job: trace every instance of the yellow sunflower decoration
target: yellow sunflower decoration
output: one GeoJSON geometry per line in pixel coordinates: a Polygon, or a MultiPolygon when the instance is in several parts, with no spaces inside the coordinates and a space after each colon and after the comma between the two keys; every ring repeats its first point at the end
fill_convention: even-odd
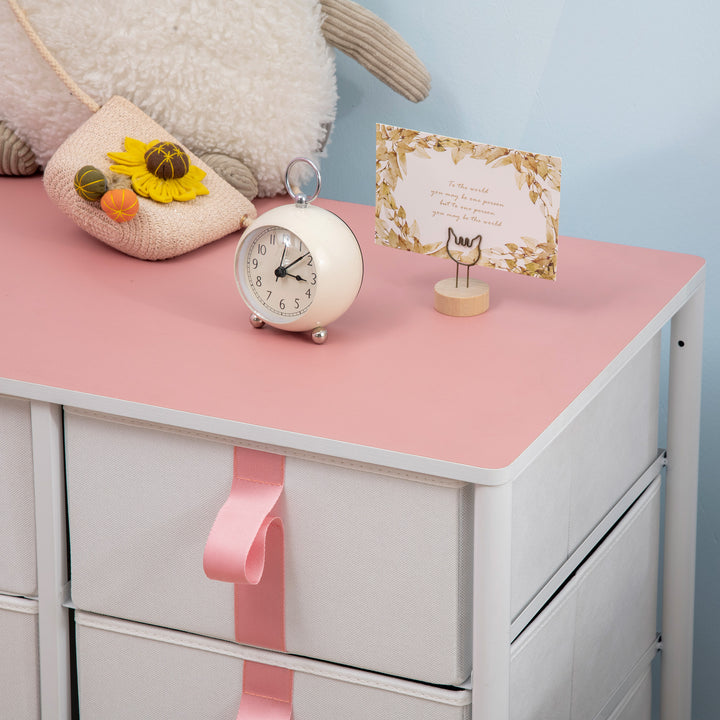
{"type": "Polygon", "coordinates": [[[125,137],[125,152],[108,153],[108,157],[116,164],[110,167],[111,171],[131,177],[132,186],[137,194],[162,203],[193,200],[197,196],[209,194],[208,190],[202,183],[206,173],[196,166],[191,165],[187,154],[177,143],[154,141],[147,144],[129,137],[125,137]]]}

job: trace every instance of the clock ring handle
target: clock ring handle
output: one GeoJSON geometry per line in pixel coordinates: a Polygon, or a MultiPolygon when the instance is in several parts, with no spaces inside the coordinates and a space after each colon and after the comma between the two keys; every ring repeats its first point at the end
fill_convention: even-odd
{"type": "Polygon", "coordinates": [[[286,170],[285,179],[285,185],[289,195],[293,198],[298,206],[306,206],[317,198],[320,192],[321,184],[321,177],[320,172],[316,164],[308,158],[302,157],[297,157],[290,162],[286,170]],[[309,165],[315,176],[316,183],[316,187],[312,195],[308,196],[299,190],[296,185],[294,190],[290,182],[290,172],[294,165],[299,163],[304,163],[309,165]]]}

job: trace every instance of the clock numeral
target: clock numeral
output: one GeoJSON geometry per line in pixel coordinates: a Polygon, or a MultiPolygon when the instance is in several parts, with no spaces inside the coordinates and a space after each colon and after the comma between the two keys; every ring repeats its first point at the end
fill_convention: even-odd
{"type": "Polygon", "coordinates": [[[259,274],[257,277],[256,275],[256,281],[255,283],[257,287],[262,287],[262,278],[259,274]]]}
{"type": "Polygon", "coordinates": [[[312,279],[310,283],[311,285],[315,285],[316,283],[316,274],[314,273],[312,273],[312,279]]]}
{"type": "Polygon", "coordinates": [[[300,300],[299,298],[295,298],[295,308],[298,309],[300,308],[300,300]]]}
{"type": "Polygon", "coordinates": [[[267,291],[267,300],[269,300],[272,294],[272,291],[268,290],[267,291]]]}
{"type": "Polygon", "coordinates": [[[308,267],[312,267],[313,266],[313,262],[312,258],[313,257],[309,258],[308,263],[307,262],[308,267]]]}
{"type": "Polygon", "coordinates": [[[258,262],[257,258],[253,258],[252,261],[252,269],[257,269],[258,265],[258,262]]]}
{"type": "Polygon", "coordinates": [[[260,244],[258,247],[258,254],[264,256],[267,252],[267,248],[264,244],[260,244]]]}
{"type": "Polygon", "coordinates": [[[285,300],[284,298],[280,300],[279,304],[279,308],[282,310],[284,310],[286,306],[285,304],[285,300]]]}
{"type": "Polygon", "coordinates": [[[305,294],[310,300],[311,296],[311,292],[309,288],[305,293],[305,294]]]}
{"type": "Polygon", "coordinates": [[[271,245],[277,244],[276,243],[276,235],[275,233],[271,233],[270,235],[270,239],[269,241],[271,245]]]}

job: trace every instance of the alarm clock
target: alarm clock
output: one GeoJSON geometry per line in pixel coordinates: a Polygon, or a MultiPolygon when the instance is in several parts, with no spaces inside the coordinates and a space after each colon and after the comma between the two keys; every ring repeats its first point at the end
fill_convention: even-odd
{"type": "Polygon", "coordinates": [[[332,212],[311,204],[319,195],[321,183],[320,172],[313,162],[305,158],[296,158],[288,166],[285,177],[286,188],[294,202],[271,209],[258,217],[246,228],[238,244],[235,256],[235,278],[239,292],[251,312],[250,323],[258,329],[266,324],[279,329],[296,332],[311,331],[313,340],[320,345],[327,339],[327,325],[342,315],[350,306],[359,292],[363,277],[363,256],[355,235],[344,221],[332,212]],[[298,162],[308,165],[315,176],[316,187],[311,197],[293,190],[290,183],[290,171],[298,162]]]}

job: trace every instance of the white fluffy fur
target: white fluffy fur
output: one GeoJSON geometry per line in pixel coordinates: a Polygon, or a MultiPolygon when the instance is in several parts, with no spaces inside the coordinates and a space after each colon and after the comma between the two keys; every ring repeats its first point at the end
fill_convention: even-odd
{"type": "MultiPolygon", "coordinates": [[[[124,0],[115,3],[98,0],[19,0],[39,35],[76,82],[100,104],[113,95],[122,95],[140,107],[195,153],[219,152],[241,159],[256,176],[261,196],[284,192],[284,171],[292,157],[315,155],[324,136],[323,124],[334,120],[336,101],[334,59],[321,33],[321,12],[317,0],[124,0]]],[[[62,141],[91,114],[71,96],[30,43],[4,0],[0,0],[0,115],[33,150],[43,166],[62,141]]]]}

